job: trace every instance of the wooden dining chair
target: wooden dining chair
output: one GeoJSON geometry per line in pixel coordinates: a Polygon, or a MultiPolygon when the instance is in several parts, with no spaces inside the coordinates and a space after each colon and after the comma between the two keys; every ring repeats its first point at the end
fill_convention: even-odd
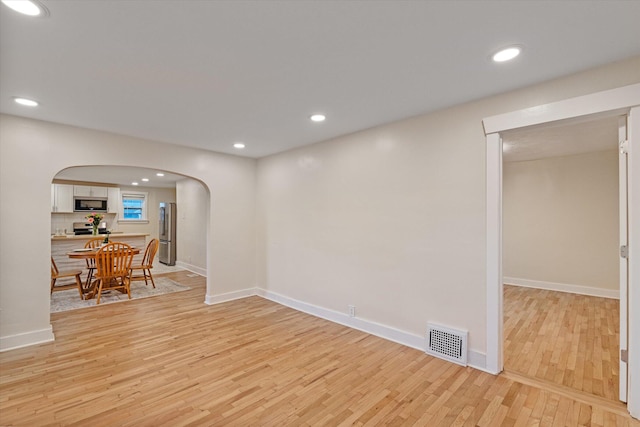
{"type": "Polygon", "coordinates": [[[83,294],[82,281],[80,277],[83,271],[79,270],[73,270],[59,271],[53,257],[51,257],[51,294],[55,291],[62,290],[71,289],[77,287],[81,299],[84,299],[83,294]],[[75,284],[56,285],[57,279],[70,278],[75,277],[75,284]]]}
{"type": "Polygon", "coordinates": [[[153,268],[153,262],[159,246],[159,242],[158,239],[152,239],[147,246],[145,252],[143,259],[141,264],[132,266],[132,270],[131,281],[139,281],[144,280],[146,285],[148,286],[148,280],[150,280],[154,289],[155,287],[154,280],[151,273],[151,269],[153,268]]]}
{"type": "MultiPolygon", "coordinates": [[[[85,282],[85,288],[90,288],[91,282],[96,269],[95,262],[95,258],[86,258],[86,263],[88,271],[87,278],[85,282]]],[[[91,239],[86,242],[84,247],[94,249],[98,248],[103,241],[102,237],[96,238],[91,239]]]]}
{"type": "Polygon", "coordinates": [[[131,297],[130,289],[131,273],[131,266],[133,257],[133,253],[130,245],[120,242],[113,242],[101,247],[97,252],[95,257],[96,265],[95,279],[99,281],[97,293],[97,299],[96,304],[100,303],[102,292],[107,290],[114,291],[126,292],[130,300],[131,297]]]}

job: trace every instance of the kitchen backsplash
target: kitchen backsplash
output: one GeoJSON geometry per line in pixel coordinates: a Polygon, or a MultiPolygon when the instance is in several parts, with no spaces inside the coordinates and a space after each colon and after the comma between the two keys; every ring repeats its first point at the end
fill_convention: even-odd
{"type": "MultiPolygon", "coordinates": [[[[67,234],[73,234],[73,222],[86,222],[86,217],[87,213],[78,212],[76,213],[59,214],[51,215],[51,234],[55,234],[59,230],[60,233],[64,233],[66,228],[67,234]]],[[[116,221],[116,213],[101,213],[104,215],[104,219],[107,223],[107,228],[117,232],[118,223],[116,221]]]]}

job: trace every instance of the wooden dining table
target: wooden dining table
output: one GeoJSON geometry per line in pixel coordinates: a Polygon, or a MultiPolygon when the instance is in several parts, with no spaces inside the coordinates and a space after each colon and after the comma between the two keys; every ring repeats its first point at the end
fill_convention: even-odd
{"type": "MultiPolygon", "coordinates": [[[[97,252],[99,248],[84,248],[75,250],[66,254],[69,258],[76,259],[95,259],[97,252]]],[[[139,254],[142,251],[136,247],[132,247],[131,252],[135,255],[139,254]]]]}
{"type": "MultiPolygon", "coordinates": [[[[66,253],[67,256],[72,259],[95,259],[97,253],[100,248],[80,248],[66,253]]],[[[86,294],[85,299],[91,299],[95,296],[98,280],[93,280],[90,284],[88,279],[83,288],[83,294],[86,294]]],[[[131,251],[133,255],[140,254],[141,250],[136,247],[131,247],[131,251]]]]}

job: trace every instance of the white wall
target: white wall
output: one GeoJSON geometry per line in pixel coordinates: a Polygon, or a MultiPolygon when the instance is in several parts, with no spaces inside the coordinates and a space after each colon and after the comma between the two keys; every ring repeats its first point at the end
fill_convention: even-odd
{"type": "Polygon", "coordinates": [[[220,294],[253,287],[255,283],[255,229],[253,224],[255,208],[255,160],[166,144],[113,134],[6,115],[0,115],[0,350],[52,339],[49,317],[50,187],[53,178],[57,172],[68,167],[84,165],[110,165],[142,167],[164,170],[194,177],[202,181],[210,191],[210,216],[207,222],[207,295],[220,294]],[[98,163],[94,152],[86,150],[87,142],[109,148],[101,152],[98,163]]]}
{"type": "Polygon", "coordinates": [[[427,320],[469,330],[469,349],[480,355],[486,350],[485,225],[485,139],[481,123],[484,117],[639,82],[640,57],[560,79],[265,158],[257,161],[242,158],[10,116],[0,116],[0,344],[4,347],[42,337],[50,338],[48,281],[50,182],[57,171],[70,166],[95,164],[94,155],[85,150],[87,141],[109,147],[100,163],[157,168],[197,178],[207,185],[210,193],[207,239],[208,296],[252,289],[254,285],[317,306],[345,313],[348,304],[355,304],[358,318],[423,337],[427,320]],[[10,207],[20,205],[20,212],[10,207]]]}
{"type": "MultiPolygon", "coordinates": [[[[258,236],[259,248],[258,285],[267,291],[312,305],[346,314],[348,304],[356,305],[357,316],[371,324],[385,325],[418,337],[424,337],[428,320],[469,331],[469,347],[472,353],[482,356],[486,350],[485,225],[485,139],[481,121],[485,117],[639,82],[640,57],[630,60],[434,113],[360,132],[258,160],[258,236]]],[[[483,365],[480,356],[475,365],[483,365]]]]}
{"type": "Polygon", "coordinates": [[[209,195],[205,187],[201,185],[198,181],[190,179],[187,179],[176,182],[177,206],[177,228],[176,233],[178,237],[176,250],[177,254],[177,263],[194,271],[199,272],[206,269],[206,225],[203,219],[208,217],[209,199],[209,195]]]}
{"type": "Polygon", "coordinates": [[[586,292],[598,293],[597,289],[619,290],[618,255],[619,240],[618,195],[618,153],[614,150],[528,161],[504,163],[503,172],[503,271],[506,283],[511,283],[510,278],[515,278],[517,285],[521,280],[570,285],[577,291],[584,287],[586,292]]]}

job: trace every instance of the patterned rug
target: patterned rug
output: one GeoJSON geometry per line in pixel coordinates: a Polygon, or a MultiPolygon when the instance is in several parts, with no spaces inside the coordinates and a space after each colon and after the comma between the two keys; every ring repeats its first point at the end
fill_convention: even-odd
{"type": "MultiPolygon", "coordinates": [[[[177,283],[170,279],[163,277],[154,277],[156,288],[154,289],[150,283],[147,287],[143,281],[136,281],[131,284],[131,300],[151,297],[176,292],[184,291],[190,289],[190,287],[177,283]]],[[[96,306],[96,298],[89,300],[81,300],[78,293],[77,289],[71,289],[67,290],[54,292],[51,296],[50,311],[52,313],[96,306]]],[[[128,296],[117,291],[109,291],[108,293],[102,292],[100,305],[120,302],[129,301],[128,296]]]]}

